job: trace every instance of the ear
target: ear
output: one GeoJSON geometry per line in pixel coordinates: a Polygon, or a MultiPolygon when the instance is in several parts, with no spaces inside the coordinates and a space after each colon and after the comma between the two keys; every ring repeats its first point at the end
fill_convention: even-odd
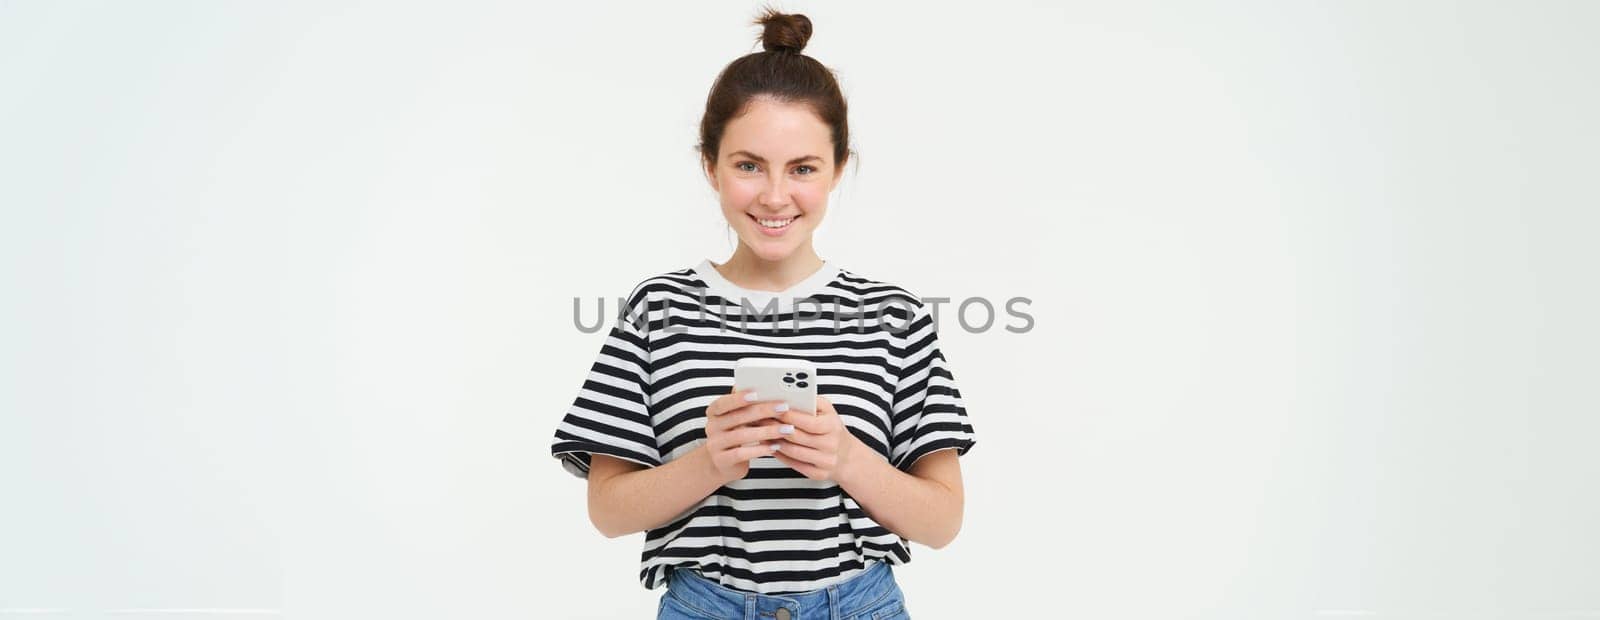
{"type": "Polygon", "coordinates": [[[715,171],[715,163],[702,156],[702,167],[708,183],[714,192],[720,193],[719,183],[715,171]]]}

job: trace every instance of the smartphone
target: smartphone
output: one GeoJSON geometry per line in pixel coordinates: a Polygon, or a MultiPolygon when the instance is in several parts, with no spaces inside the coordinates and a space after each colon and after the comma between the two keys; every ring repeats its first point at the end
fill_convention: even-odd
{"type": "Polygon", "coordinates": [[[817,394],[815,368],[811,362],[799,359],[773,358],[742,358],[737,360],[734,372],[734,390],[753,389],[758,397],[758,401],[785,401],[791,409],[814,414],[817,394]]]}

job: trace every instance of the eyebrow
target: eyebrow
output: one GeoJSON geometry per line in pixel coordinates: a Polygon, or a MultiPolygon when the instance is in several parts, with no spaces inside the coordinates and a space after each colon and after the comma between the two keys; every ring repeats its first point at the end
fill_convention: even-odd
{"type": "MultiPolygon", "coordinates": [[[[761,163],[767,163],[767,160],[759,156],[744,150],[739,150],[730,154],[730,157],[742,155],[761,163]]],[[[788,164],[792,165],[810,160],[816,160],[821,161],[821,157],[814,155],[807,155],[790,160],[788,164]]]]}

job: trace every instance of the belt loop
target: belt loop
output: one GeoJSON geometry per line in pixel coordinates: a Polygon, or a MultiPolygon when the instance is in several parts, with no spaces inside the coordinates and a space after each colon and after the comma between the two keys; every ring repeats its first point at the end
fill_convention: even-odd
{"type": "Polygon", "coordinates": [[[841,616],[840,617],[839,599],[836,585],[828,585],[827,592],[829,608],[829,620],[839,620],[841,616]]]}
{"type": "Polygon", "coordinates": [[[746,609],[745,620],[757,620],[758,616],[757,611],[757,597],[753,594],[748,593],[745,595],[746,605],[746,609]]]}

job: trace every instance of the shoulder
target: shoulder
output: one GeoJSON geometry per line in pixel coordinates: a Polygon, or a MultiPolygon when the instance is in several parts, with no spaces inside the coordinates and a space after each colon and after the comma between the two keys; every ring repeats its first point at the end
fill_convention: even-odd
{"type": "Polygon", "coordinates": [[[883,326],[897,339],[913,339],[934,328],[934,314],[928,301],[934,301],[938,298],[924,298],[902,285],[866,276],[850,270],[841,269],[832,286],[848,299],[859,300],[862,311],[871,313],[883,318],[883,326]]]}
{"type": "Polygon", "coordinates": [[[706,284],[697,276],[691,266],[679,269],[655,273],[637,281],[625,298],[627,306],[636,308],[643,304],[668,296],[681,296],[696,297],[706,284]]]}
{"type": "Polygon", "coordinates": [[[913,314],[922,314],[927,310],[923,298],[903,286],[883,280],[869,277],[847,269],[841,269],[830,287],[843,296],[859,299],[865,304],[889,307],[897,306],[911,310],[913,314]]]}

